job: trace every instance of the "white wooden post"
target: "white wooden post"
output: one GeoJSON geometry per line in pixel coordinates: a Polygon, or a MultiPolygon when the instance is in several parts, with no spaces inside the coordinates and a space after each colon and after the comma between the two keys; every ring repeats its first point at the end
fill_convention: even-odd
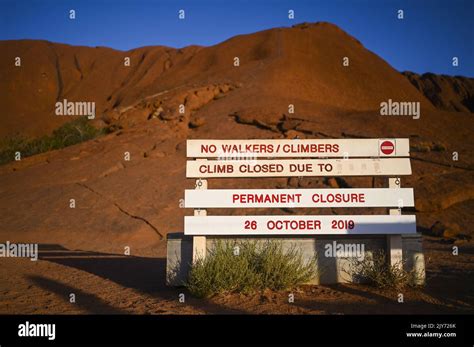
{"type": "MultiPolygon", "coordinates": [[[[390,266],[397,265],[402,268],[402,235],[387,235],[387,255],[390,266]]],[[[400,178],[389,178],[389,188],[401,188],[401,182],[400,178]]],[[[389,215],[401,215],[401,206],[397,209],[389,209],[389,215]]]]}
{"type": "MultiPolygon", "coordinates": [[[[206,255],[206,236],[193,236],[193,263],[199,258],[204,259],[206,255]]],[[[196,182],[195,189],[207,189],[208,184],[206,180],[197,179],[196,182]]],[[[194,209],[194,216],[206,216],[208,212],[204,209],[194,209]]]]}

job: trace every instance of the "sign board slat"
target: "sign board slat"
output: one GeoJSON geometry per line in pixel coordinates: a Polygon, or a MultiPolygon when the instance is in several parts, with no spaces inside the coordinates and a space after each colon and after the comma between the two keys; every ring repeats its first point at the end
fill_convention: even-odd
{"type": "Polygon", "coordinates": [[[260,215],[258,216],[185,216],[185,235],[294,235],[343,235],[348,234],[352,235],[373,234],[416,234],[416,217],[412,215],[306,215],[298,216],[276,215],[260,215]]]}
{"type": "Polygon", "coordinates": [[[413,207],[414,203],[413,188],[390,189],[386,188],[379,188],[359,189],[355,188],[347,189],[328,189],[224,189],[202,190],[185,190],[185,208],[318,208],[341,207],[413,207]]]}
{"type": "Polygon", "coordinates": [[[192,158],[216,158],[229,159],[283,157],[356,157],[409,157],[409,139],[403,138],[391,139],[297,139],[293,140],[285,139],[284,140],[274,139],[267,140],[261,139],[237,140],[187,140],[187,157],[192,158]]]}
{"type": "Polygon", "coordinates": [[[244,160],[193,160],[187,161],[186,172],[186,178],[258,177],[323,176],[398,176],[411,174],[410,158],[385,158],[383,159],[306,159],[262,160],[254,160],[250,161],[244,160]]]}

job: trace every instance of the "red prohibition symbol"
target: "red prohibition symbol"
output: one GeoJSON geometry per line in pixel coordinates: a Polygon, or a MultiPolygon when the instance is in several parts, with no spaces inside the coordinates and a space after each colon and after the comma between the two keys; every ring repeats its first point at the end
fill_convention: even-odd
{"type": "Polygon", "coordinates": [[[395,149],[395,147],[394,142],[386,140],[388,141],[383,141],[380,146],[381,152],[386,155],[389,155],[393,153],[395,149]]]}

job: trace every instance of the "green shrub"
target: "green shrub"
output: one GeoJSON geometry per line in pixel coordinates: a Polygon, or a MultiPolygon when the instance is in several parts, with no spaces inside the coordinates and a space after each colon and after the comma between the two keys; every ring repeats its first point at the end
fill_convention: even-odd
{"type": "Polygon", "coordinates": [[[407,271],[404,268],[404,262],[400,261],[394,264],[388,264],[387,257],[384,251],[377,251],[365,257],[361,260],[355,259],[351,259],[349,273],[354,277],[378,288],[385,289],[383,288],[400,289],[409,286],[416,286],[418,275],[415,270],[407,271]]]}
{"type": "Polygon", "coordinates": [[[432,151],[440,152],[442,151],[446,151],[447,149],[445,145],[440,143],[434,143],[432,147],[431,148],[432,151]]]}
{"type": "Polygon", "coordinates": [[[219,293],[240,292],[247,293],[267,288],[275,290],[287,289],[310,281],[316,274],[316,263],[315,258],[308,262],[304,262],[300,251],[293,247],[285,252],[280,242],[268,241],[263,243],[251,242],[233,242],[217,241],[212,249],[208,250],[206,257],[195,261],[192,265],[185,285],[194,296],[201,297],[208,297],[219,293]]]}
{"type": "Polygon", "coordinates": [[[53,132],[51,135],[47,135],[42,137],[30,140],[18,135],[3,139],[0,143],[0,164],[4,164],[14,160],[16,152],[20,152],[22,158],[45,152],[52,150],[59,149],[95,138],[107,132],[105,129],[97,129],[91,125],[85,116],[64,124],[53,132]]]}
{"type": "Polygon", "coordinates": [[[316,262],[311,261],[307,263],[303,261],[301,252],[294,246],[284,253],[281,242],[267,242],[257,253],[255,258],[257,270],[260,275],[262,285],[261,289],[268,288],[275,290],[282,290],[288,288],[307,282],[315,276],[316,262]]]}
{"type": "Polygon", "coordinates": [[[420,142],[420,143],[410,146],[410,150],[413,152],[422,152],[424,153],[433,151],[435,152],[439,152],[446,151],[447,149],[445,145],[441,143],[427,142],[420,142]]]}
{"type": "Polygon", "coordinates": [[[425,142],[421,142],[421,143],[410,146],[410,151],[413,152],[419,152],[426,153],[431,151],[431,146],[430,144],[425,142]]]}

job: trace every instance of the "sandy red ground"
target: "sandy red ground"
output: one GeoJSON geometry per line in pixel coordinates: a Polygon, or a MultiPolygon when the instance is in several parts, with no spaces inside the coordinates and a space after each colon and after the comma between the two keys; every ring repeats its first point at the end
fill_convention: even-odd
{"type": "Polygon", "coordinates": [[[128,256],[82,250],[69,250],[57,245],[41,245],[40,260],[33,263],[26,259],[10,258],[2,260],[0,290],[0,313],[53,314],[120,313],[147,314],[203,314],[226,313],[257,314],[261,313],[284,314],[364,314],[375,313],[409,314],[474,313],[474,265],[471,260],[474,249],[472,244],[460,244],[460,255],[452,255],[452,246],[433,238],[425,238],[424,245],[427,262],[427,283],[425,288],[397,290],[380,290],[364,285],[339,284],[335,285],[303,286],[290,291],[280,292],[265,291],[247,295],[239,294],[222,294],[209,299],[195,299],[183,288],[171,288],[164,286],[165,259],[161,257],[143,256],[128,256]],[[295,303],[288,303],[288,293],[294,293],[295,303]],[[185,293],[185,303],[178,302],[180,293],[185,293]],[[71,292],[76,295],[76,303],[69,302],[71,292]],[[404,294],[404,303],[397,302],[399,293],[404,294]]]}

